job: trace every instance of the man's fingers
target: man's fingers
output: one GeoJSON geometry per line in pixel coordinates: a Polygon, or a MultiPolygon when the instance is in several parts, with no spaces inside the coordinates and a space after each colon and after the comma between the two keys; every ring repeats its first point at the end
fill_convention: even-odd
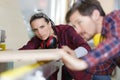
{"type": "Polygon", "coordinates": [[[62,49],[66,51],[67,52],[71,51],[71,49],[67,46],[62,46],[62,49]]]}
{"type": "Polygon", "coordinates": [[[68,53],[71,54],[75,52],[67,46],[62,46],[62,49],[68,53]]]}

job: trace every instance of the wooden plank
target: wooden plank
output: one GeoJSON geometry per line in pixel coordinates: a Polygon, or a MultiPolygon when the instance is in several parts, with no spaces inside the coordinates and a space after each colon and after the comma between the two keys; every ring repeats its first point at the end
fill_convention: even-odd
{"type": "Polygon", "coordinates": [[[59,60],[61,57],[61,53],[64,51],[61,49],[43,49],[41,50],[15,50],[1,51],[0,54],[0,62],[9,62],[24,61],[30,61],[34,60],[39,61],[46,61],[55,60],[59,60]]]}

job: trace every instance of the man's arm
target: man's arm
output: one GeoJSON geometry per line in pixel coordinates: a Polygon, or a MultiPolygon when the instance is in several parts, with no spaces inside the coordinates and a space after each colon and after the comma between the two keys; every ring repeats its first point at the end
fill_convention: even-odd
{"type": "Polygon", "coordinates": [[[80,59],[77,58],[73,50],[72,50],[68,47],[66,46],[61,47],[64,49],[65,53],[63,51],[62,56],[62,60],[63,62],[69,69],[77,71],[80,70],[85,70],[88,66],[88,65],[84,60],[80,59]],[[66,54],[66,52],[67,52],[67,53],[66,54]],[[71,57],[71,55],[72,55],[72,56],[71,57]]]}
{"type": "Polygon", "coordinates": [[[120,47],[120,43],[118,39],[114,38],[108,38],[101,43],[93,50],[90,52],[88,52],[90,53],[82,58],[82,59],[86,61],[88,65],[89,67],[90,65],[90,67],[95,65],[101,62],[103,62],[109,59],[114,57],[119,54],[120,54],[119,52],[120,50],[119,51],[120,47]]]}
{"type": "Polygon", "coordinates": [[[120,54],[119,52],[120,44],[118,39],[113,38],[111,39],[107,39],[100,44],[95,50],[93,50],[86,55],[87,56],[82,57],[82,59],[77,59],[79,58],[75,57],[74,53],[75,55],[74,51],[69,48],[65,46],[63,46],[63,49],[68,53],[63,53],[62,59],[64,63],[69,69],[74,70],[83,70],[89,67],[94,66],[100,62],[105,62],[103,61],[110,59],[108,58],[113,58],[115,55],[120,54]]]}

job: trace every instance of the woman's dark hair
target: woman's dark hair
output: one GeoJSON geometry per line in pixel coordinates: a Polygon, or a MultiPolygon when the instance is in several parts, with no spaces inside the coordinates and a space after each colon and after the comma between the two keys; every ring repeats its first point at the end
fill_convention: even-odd
{"type": "Polygon", "coordinates": [[[32,22],[33,21],[36,19],[44,18],[47,23],[49,23],[50,20],[52,26],[56,25],[54,23],[45,13],[41,12],[39,13],[37,13],[32,16],[30,20],[30,25],[32,22]]]}
{"type": "Polygon", "coordinates": [[[33,21],[36,19],[44,18],[47,23],[51,22],[52,28],[53,29],[55,34],[57,34],[56,30],[55,29],[55,24],[54,23],[45,13],[42,12],[38,13],[37,13],[32,16],[30,20],[30,25],[32,22],[33,21]]]}

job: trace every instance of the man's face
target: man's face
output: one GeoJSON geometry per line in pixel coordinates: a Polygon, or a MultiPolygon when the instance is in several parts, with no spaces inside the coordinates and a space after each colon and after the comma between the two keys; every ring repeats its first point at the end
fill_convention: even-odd
{"type": "Polygon", "coordinates": [[[36,36],[42,40],[46,40],[50,35],[51,32],[50,32],[52,28],[51,27],[51,23],[49,23],[51,22],[47,23],[44,18],[39,18],[41,19],[36,19],[32,21],[31,25],[32,29],[36,36]]]}
{"type": "Polygon", "coordinates": [[[70,17],[70,22],[78,34],[80,34],[84,39],[88,41],[88,40],[92,39],[96,32],[96,25],[94,19],[91,18],[93,17],[87,16],[83,16],[77,11],[75,11],[70,17]]]}

